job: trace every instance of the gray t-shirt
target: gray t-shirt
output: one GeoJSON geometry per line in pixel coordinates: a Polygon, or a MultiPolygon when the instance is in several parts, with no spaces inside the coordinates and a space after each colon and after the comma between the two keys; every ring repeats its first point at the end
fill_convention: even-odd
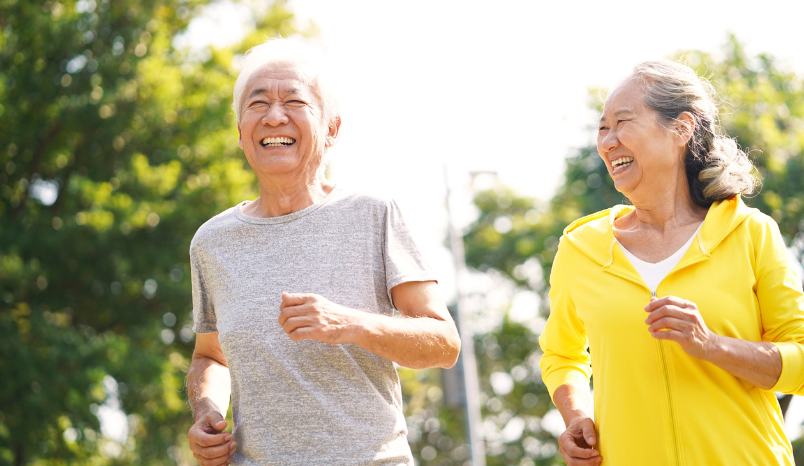
{"type": "Polygon", "coordinates": [[[238,445],[234,466],[257,465],[412,465],[398,377],[392,362],[351,343],[333,345],[311,340],[292,341],[278,322],[281,292],[317,293],[335,303],[368,312],[393,316],[390,289],[403,282],[436,280],[433,273],[421,257],[394,201],[344,191],[337,187],[319,203],[282,217],[256,218],[243,215],[240,204],[212,218],[197,231],[190,248],[193,291],[194,332],[217,333],[231,373],[234,437],[238,445]]]}

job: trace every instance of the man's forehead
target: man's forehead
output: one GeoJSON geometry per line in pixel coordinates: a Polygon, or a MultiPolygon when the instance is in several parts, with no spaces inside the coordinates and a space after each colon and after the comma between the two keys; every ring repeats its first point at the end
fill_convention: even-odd
{"type": "Polygon", "coordinates": [[[315,74],[311,67],[299,63],[288,61],[282,61],[278,62],[269,62],[254,71],[251,75],[246,86],[249,91],[249,95],[253,94],[256,90],[262,89],[266,91],[271,90],[277,90],[283,94],[304,94],[310,92],[314,92],[313,86],[315,74]]]}

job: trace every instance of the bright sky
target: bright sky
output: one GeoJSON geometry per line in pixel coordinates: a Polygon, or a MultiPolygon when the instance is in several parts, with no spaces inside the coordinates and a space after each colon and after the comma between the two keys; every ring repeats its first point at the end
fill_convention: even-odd
{"type": "MultiPolygon", "coordinates": [[[[448,285],[452,277],[450,254],[442,247],[446,229],[444,200],[445,188],[444,165],[449,166],[460,224],[471,220],[469,171],[496,171],[500,180],[521,192],[547,201],[560,183],[565,155],[592,142],[596,115],[588,109],[590,87],[610,87],[639,61],[671,55],[680,50],[698,49],[718,54],[729,31],[736,33],[752,53],[769,52],[800,73],[804,71],[804,29],[799,26],[804,13],[804,2],[768,0],[762,2],[682,0],[657,6],[645,1],[573,2],[534,2],[502,0],[496,2],[412,0],[401,2],[381,2],[366,0],[291,0],[287,3],[303,29],[310,21],[318,27],[316,42],[337,65],[339,90],[344,110],[341,138],[332,152],[331,175],[341,184],[391,196],[399,202],[418,241],[448,285]]],[[[250,26],[248,7],[221,1],[207,8],[207,13],[193,22],[186,42],[198,47],[212,43],[222,45],[238,41],[250,26]]]]}
{"type": "MultiPolygon", "coordinates": [[[[592,143],[597,116],[589,110],[589,87],[610,87],[642,60],[665,57],[682,50],[698,49],[718,55],[729,31],[735,33],[751,54],[769,52],[798,73],[804,73],[804,27],[804,2],[787,0],[733,1],[680,0],[669,4],[641,0],[550,2],[499,0],[495,2],[416,0],[385,2],[365,0],[288,0],[301,28],[312,21],[320,30],[314,40],[337,66],[340,77],[337,84],[344,109],[341,138],[332,152],[330,171],[336,182],[397,199],[422,250],[440,274],[445,295],[454,289],[452,259],[444,247],[446,224],[444,167],[448,165],[459,225],[466,225],[472,214],[469,171],[494,171],[502,182],[525,194],[548,200],[561,181],[564,158],[576,148],[592,143]]],[[[249,9],[223,0],[207,8],[207,13],[194,21],[184,42],[198,47],[230,44],[240,39],[249,27],[249,9]]],[[[796,410],[796,426],[804,419],[804,407],[796,410]]],[[[798,437],[801,429],[791,424],[791,437],[798,437]]]]}

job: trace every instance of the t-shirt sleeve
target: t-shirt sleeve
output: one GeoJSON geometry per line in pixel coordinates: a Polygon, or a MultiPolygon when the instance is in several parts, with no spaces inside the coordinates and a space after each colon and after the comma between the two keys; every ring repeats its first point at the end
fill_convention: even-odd
{"type": "Polygon", "coordinates": [[[437,281],[435,274],[425,260],[415,243],[405,223],[400,210],[395,201],[389,200],[386,207],[383,252],[383,257],[386,275],[386,283],[389,299],[392,304],[391,289],[402,283],[417,281],[437,281]]]}
{"type": "Polygon", "coordinates": [[[216,325],[217,321],[208,287],[206,285],[202,261],[199,257],[198,246],[194,241],[190,249],[190,261],[192,288],[193,314],[193,331],[197,333],[214,333],[218,332],[216,325]]]}

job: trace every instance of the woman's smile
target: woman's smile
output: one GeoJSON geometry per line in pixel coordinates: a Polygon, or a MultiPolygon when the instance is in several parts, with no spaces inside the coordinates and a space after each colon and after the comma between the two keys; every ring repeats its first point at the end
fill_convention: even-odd
{"type": "Polygon", "coordinates": [[[616,158],[611,161],[612,169],[612,175],[619,174],[626,170],[629,166],[630,167],[634,160],[634,158],[629,156],[622,156],[616,158]]]}

